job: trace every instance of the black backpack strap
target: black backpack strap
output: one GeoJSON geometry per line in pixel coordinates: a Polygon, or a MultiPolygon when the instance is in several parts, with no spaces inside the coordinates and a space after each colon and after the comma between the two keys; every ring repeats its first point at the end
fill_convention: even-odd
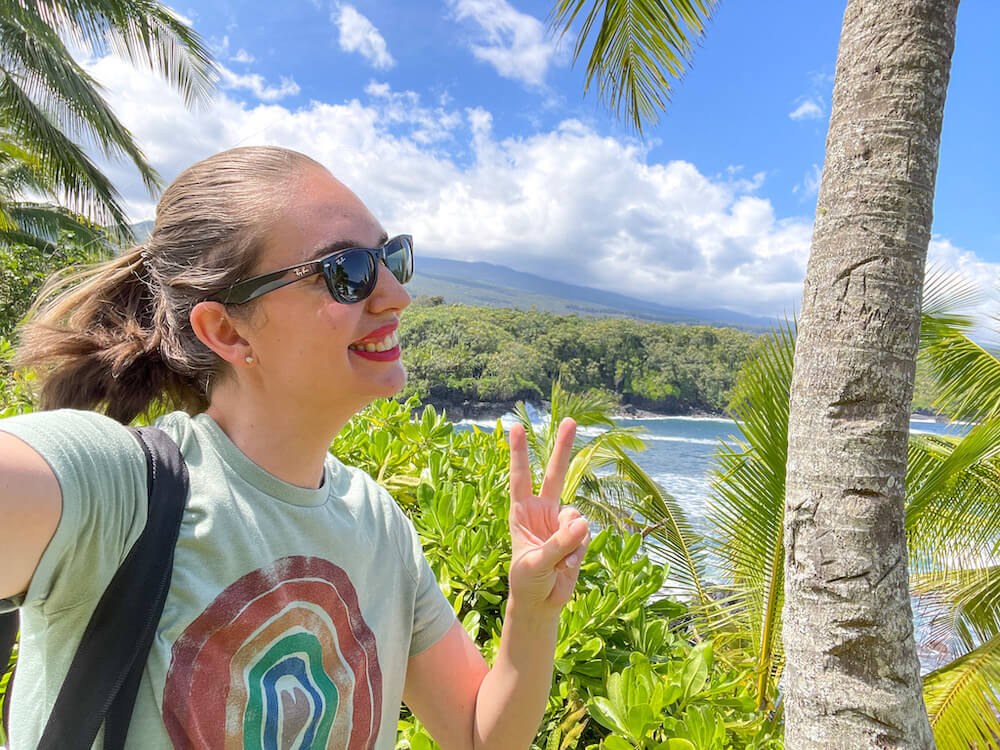
{"type": "Polygon", "coordinates": [[[178,448],[171,438],[157,428],[141,427],[132,430],[139,440],[147,459],[147,485],[149,489],[149,508],[146,526],[105,590],[89,622],[60,691],[38,746],[39,750],[89,750],[106,719],[104,747],[109,750],[123,747],[140,680],[169,588],[174,552],[189,488],[187,468],[178,448]]]}
{"type": "MultiPolygon", "coordinates": [[[[17,636],[19,625],[19,618],[17,610],[0,614],[0,678],[6,671],[17,636]]],[[[12,673],[3,697],[2,712],[2,723],[5,737],[9,726],[9,707],[13,681],[12,673]]]]}

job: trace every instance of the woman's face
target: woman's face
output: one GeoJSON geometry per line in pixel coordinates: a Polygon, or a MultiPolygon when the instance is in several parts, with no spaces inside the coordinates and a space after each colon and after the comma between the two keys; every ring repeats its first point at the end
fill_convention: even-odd
{"type": "MultiPolygon", "coordinates": [[[[394,395],[404,388],[406,376],[397,348],[376,358],[356,349],[376,337],[381,340],[395,332],[401,314],[411,301],[409,295],[384,264],[378,263],[378,281],[370,297],[351,305],[336,303],[319,273],[259,297],[246,334],[255,360],[252,369],[266,391],[265,395],[289,410],[320,418],[346,419],[375,399],[394,395]]],[[[350,242],[350,246],[375,248],[386,242],[385,230],[355,195],[325,170],[309,170],[293,183],[289,207],[269,231],[254,275],[322,257],[334,243],[350,242]]]]}

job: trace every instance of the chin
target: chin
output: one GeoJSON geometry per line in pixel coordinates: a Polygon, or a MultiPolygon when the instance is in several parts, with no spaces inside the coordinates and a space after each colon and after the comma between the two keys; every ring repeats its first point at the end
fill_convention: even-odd
{"type": "Polygon", "coordinates": [[[368,402],[381,398],[391,398],[399,394],[405,387],[407,380],[407,376],[405,370],[401,365],[397,370],[391,373],[386,373],[386,378],[380,378],[377,389],[368,402]]]}

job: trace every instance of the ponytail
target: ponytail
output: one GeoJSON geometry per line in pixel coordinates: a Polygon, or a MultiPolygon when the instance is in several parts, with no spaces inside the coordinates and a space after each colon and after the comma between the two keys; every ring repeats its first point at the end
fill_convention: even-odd
{"type": "Polygon", "coordinates": [[[140,244],[113,260],[76,271],[59,273],[44,285],[23,329],[15,367],[35,369],[41,384],[39,396],[42,409],[65,408],[96,409],[125,424],[157,403],[196,412],[205,409],[205,393],[197,380],[170,367],[161,354],[161,333],[156,321],[161,318],[162,296],[156,293],[144,261],[145,247],[140,244]]]}
{"type": "Polygon", "coordinates": [[[166,189],[157,205],[155,227],[146,242],[103,264],[57,276],[46,283],[23,328],[15,366],[33,368],[40,381],[41,408],[99,409],[124,424],[158,406],[181,408],[195,414],[208,406],[211,385],[231,373],[226,363],[196,337],[189,320],[194,305],[213,298],[253,269],[269,228],[292,198],[291,184],[305,171],[323,167],[305,155],[279,147],[245,147],[223,152],[190,166],[166,189]]]}

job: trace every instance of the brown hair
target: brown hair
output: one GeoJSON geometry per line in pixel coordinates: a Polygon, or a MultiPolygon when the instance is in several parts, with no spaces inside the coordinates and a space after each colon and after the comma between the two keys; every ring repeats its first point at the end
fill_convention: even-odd
{"type": "Polygon", "coordinates": [[[219,153],[188,168],[165,190],[158,205],[154,229],[146,242],[107,262],[84,269],[55,275],[43,288],[23,328],[16,366],[35,368],[40,382],[40,404],[45,409],[68,407],[100,410],[125,424],[157,404],[197,413],[207,407],[210,382],[226,373],[225,362],[197,338],[188,319],[195,304],[213,297],[250,272],[257,260],[266,232],[292,194],[287,185],[309,167],[323,168],[304,154],[277,147],[243,147],[219,153]]]}

